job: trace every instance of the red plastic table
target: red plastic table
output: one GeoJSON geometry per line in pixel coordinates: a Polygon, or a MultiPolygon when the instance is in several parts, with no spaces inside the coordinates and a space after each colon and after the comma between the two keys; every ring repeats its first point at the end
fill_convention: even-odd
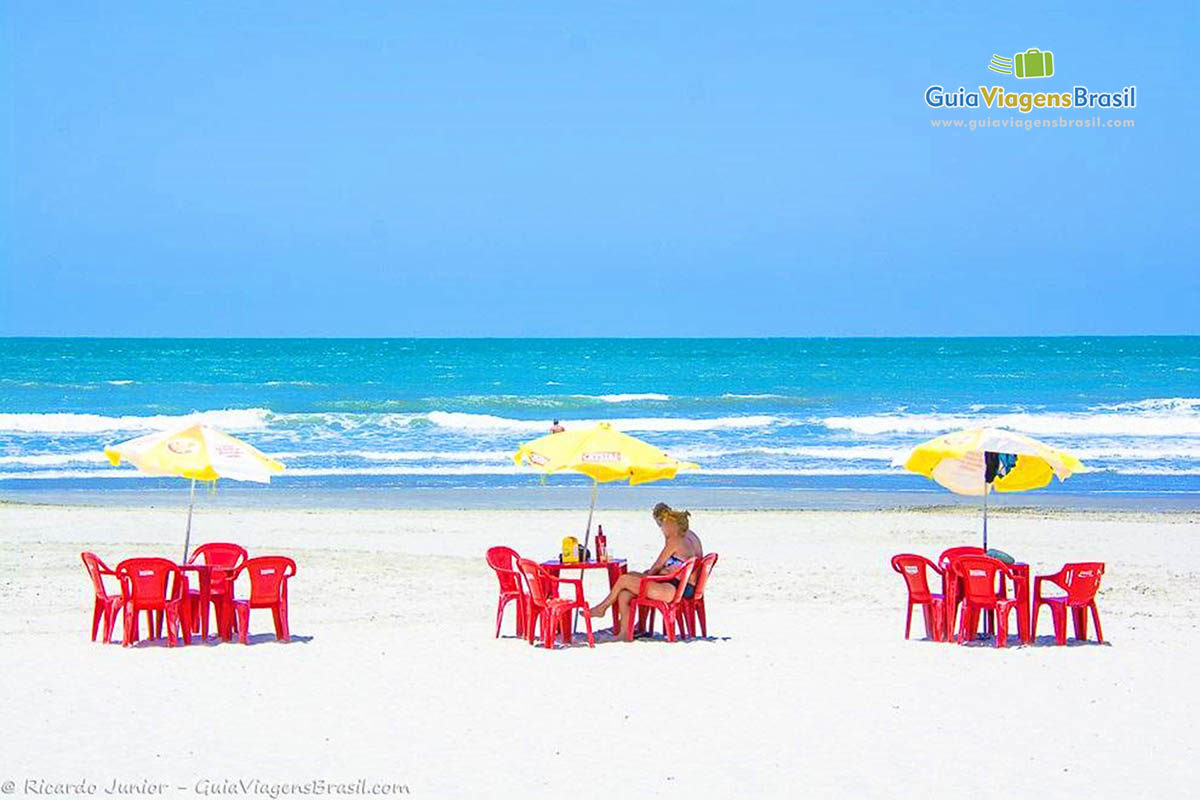
{"type": "MultiPolygon", "coordinates": [[[[607,569],[610,591],[621,575],[627,571],[627,561],[623,559],[613,559],[608,561],[564,562],[557,560],[542,562],[541,566],[557,578],[562,570],[580,570],[580,577],[583,578],[584,570],[599,569],[607,569]]],[[[613,629],[617,627],[617,608],[615,602],[612,607],[613,623],[613,629]]]]}
{"type": "Polygon", "coordinates": [[[227,613],[223,598],[213,598],[211,591],[212,573],[215,571],[229,573],[233,572],[232,568],[213,566],[197,563],[179,564],[180,570],[196,572],[198,577],[199,609],[201,616],[201,633],[202,639],[207,639],[208,633],[208,605],[212,603],[216,616],[219,637],[227,641],[232,639],[231,630],[227,630],[226,618],[232,621],[232,615],[227,613]]]}

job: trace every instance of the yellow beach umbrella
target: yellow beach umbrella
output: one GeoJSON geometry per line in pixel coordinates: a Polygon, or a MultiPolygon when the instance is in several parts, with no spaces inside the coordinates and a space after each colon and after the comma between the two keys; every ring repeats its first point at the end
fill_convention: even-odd
{"type": "Polygon", "coordinates": [[[599,482],[622,481],[637,484],[674,478],[679,469],[696,469],[699,465],[674,459],[658,448],[644,441],[614,429],[606,421],[592,427],[552,433],[522,445],[514,455],[515,463],[535,466],[547,474],[568,470],[583,473],[593,479],[591,502],[585,536],[585,553],[588,544],[599,482]]]}
{"type": "Polygon", "coordinates": [[[1045,487],[1056,477],[1062,482],[1073,474],[1091,471],[1074,456],[1023,434],[997,428],[981,427],[938,436],[915,447],[904,462],[904,467],[910,471],[924,475],[957,494],[983,497],[984,522],[983,543],[987,550],[987,496],[990,491],[1019,492],[1045,487]]]}
{"type": "Polygon", "coordinates": [[[176,476],[192,479],[183,560],[187,560],[196,480],[216,482],[220,478],[269,484],[271,476],[284,470],[283,464],[268,457],[252,446],[209,426],[195,425],[179,430],[151,433],[104,449],[105,454],[114,467],[126,460],[144,474],[152,476],[176,476]]]}

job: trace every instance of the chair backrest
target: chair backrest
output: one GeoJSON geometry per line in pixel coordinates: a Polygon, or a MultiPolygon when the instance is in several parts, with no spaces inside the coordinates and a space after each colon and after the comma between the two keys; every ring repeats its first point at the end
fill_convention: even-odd
{"type": "Polygon", "coordinates": [[[178,566],[168,559],[152,557],[140,557],[122,560],[116,568],[115,572],[121,583],[123,597],[141,605],[158,605],[168,599],[181,597],[185,583],[184,576],[178,566]]]}
{"type": "Polygon", "coordinates": [[[1101,579],[1104,574],[1105,566],[1103,562],[1080,562],[1065,564],[1059,574],[1059,583],[1066,590],[1069,604],[1087,604],[1093,600],[1100,586],[1101,579]]]}
{"type": "Polygon", "coordinates": [[[927,569],[931,569],[940,575],[942,571],[937,565],[927,558],[918,554],[906,554],[894,555],[891,560],[892,568],[904,578],[909,595],[911,601],[928,602],[933,598],[928,582],[927,569]]]}
{"type": "Polygon", "coordinates": [[[245,548],[233,543],[214,542],[200,545],[195,548],[189,558],[188,563],[194,563],[199,559],[203,559],[204,565],[231,569],[236,569],[249,558],[245,548]]]}
{"type": "Polygon", "coordinates": [[[114,574],[112,570],[97,556],[93,553],[86,551],[81,553],[81,558],[92,581],[96,597],[102,599],[108,599],[108,595],[102,579],[102,574],[114,574]]]}
{"type": "Polygon", "coordinates": [[[710,553],[702,557],[696,570],[697,578],[694,585],[693,594],[693,600],[698,600],[703,599],[709,576],[718,559],[718,554],[714,553],[710,553]]]}
{"type": "Polygon", "coordinates": [[[517,566],[524,579],[530,596],[535,606],[545,606],[547,598],[547,590],[546,586],[548,575],[542,567],[530,559],[518,558],[517,566]]]}
{"type": "Polygon", "coordinates": [[[250,594],[249,601],[252,606],[273,604],[287,597],[287,579],[295,575],[297,571],[295,560],[285,556],[261,556],[245,560],[230,580],[236,580],[244,571],[250,579],[250,594]]]}
{"type": "Polygon", "coordinates": [[[675,592],[671,602],[674,603],[679,603],[682,599],[688,585],[692,572],[696,569],[700,559],[696,557],[688,559],[671,574],[671,577],[678,582],[675,588],[675,592]]]}
{"type": "Polygon", "coordinates": [[[486,556],[488,565],[494,570],[498,579],[501,593],[522,593],[520,577],[517,571],[517,563],[520,559],[519,554],[511,548],[504,546],[495,546],[488,549],[486,556]]]}
{"type": "Polygon", "coordinates": [[[1013,574],[1010,568],[998,559],[980,555],[963,555],[954,559],[954,569],[962,582],[964,599],[974,603],[993,603],[996,599],[996,576],[998,572],[1012,578],[1013,574]]]}
{"type": "Polygon", "coordinates": [[[951,561],[961,556],[968,555],[985,555],[985,551],[982,547],[966,546],[956,546],[944,550],[939,556],[936,564],[944,570],[949,566],[951,561]]]}

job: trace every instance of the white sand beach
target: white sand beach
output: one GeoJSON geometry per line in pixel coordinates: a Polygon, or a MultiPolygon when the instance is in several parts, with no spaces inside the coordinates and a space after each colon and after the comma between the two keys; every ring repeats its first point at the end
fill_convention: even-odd
{"type": "MultiPolygon", "coordinates": [[[[1108,645],[1049,647],[1049,615],[1043,614],[1039,646],[1000,649],[926,643],[918,616],[912,642],[903,640],[904,588],[887,561],[897,551],[935,555],[947,546],[978,541],[979,519],[962,512],[694,512],[693,523],[708,550],[722,554],[709,593],[710,640],[671,644],[659,639],[545,651],[513,638],[511,612],[500,641],[491,635],[497,585],[482,556],[488,545],[506,544],[543,559],[583,523],[580,512],[200,510],[193,541],[237,540],[255,554],[288,553],[300,564],[291,586],[291,644],[275,644],[266,612],[251,616],[252,645],[123,648],[89,642],[91,590],[78,553],[90,548],[111,564],[133,554],[178,557],[184,520],[177,510],[0,505],[0,702],[6,723],[0,775],[21,797],[29,780],[51,782],[157,784],[167,798],[217,793],[213,788],[256,779],[265,787],[317,781],[401,784],[417,797],[919,797],[952,791],[970,797],[1190,797],[1200,777],[1200,746],[1193,730],[1200,692],[1194,679],[1200,655],[1200,517],[1194,514],[1001,513],[992,518],[991,542],[1046,573],[1068,560],[1103,560],[1109,567],[1098,603],[1108,645]]],[[[611,550],[642,569],[655,554],[659,536],[646,512],[602,512],[611,550]]],[[[602,577],[589,578],[588,599],[600,599],[602,577]]]]}

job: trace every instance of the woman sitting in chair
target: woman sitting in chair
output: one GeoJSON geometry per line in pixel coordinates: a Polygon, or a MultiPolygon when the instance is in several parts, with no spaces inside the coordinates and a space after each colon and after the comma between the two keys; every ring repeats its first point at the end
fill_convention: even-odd
{"type": "MultiPolygon", "coordinates": [[[[665,541],[663,548],[652,566],[644,573],[628,572],[620,577],[608,595],[602,602],[590,609],[591,617],[602,617],[615,601],[618,606],[621,629],[616,631],[617,637],[624,636],[624,626],[629,624],[629,604],[637,595],[642,577],[648,575],[660,575],[672,572],[689,559],[703,557],[702,543],[696,533],[689,528],[689,512],[672,510],[666,503],[658,503],[654,508],[652,514],[662,533],[665,541]]],[[[652,599],[666,602],[673,598],[677,585],[675,581],[652,582],[647,585],[647,595],[652,599]]],[[[692,597],[695,577],[694,573],[685,589],[684,597],[692,597]]]]}

